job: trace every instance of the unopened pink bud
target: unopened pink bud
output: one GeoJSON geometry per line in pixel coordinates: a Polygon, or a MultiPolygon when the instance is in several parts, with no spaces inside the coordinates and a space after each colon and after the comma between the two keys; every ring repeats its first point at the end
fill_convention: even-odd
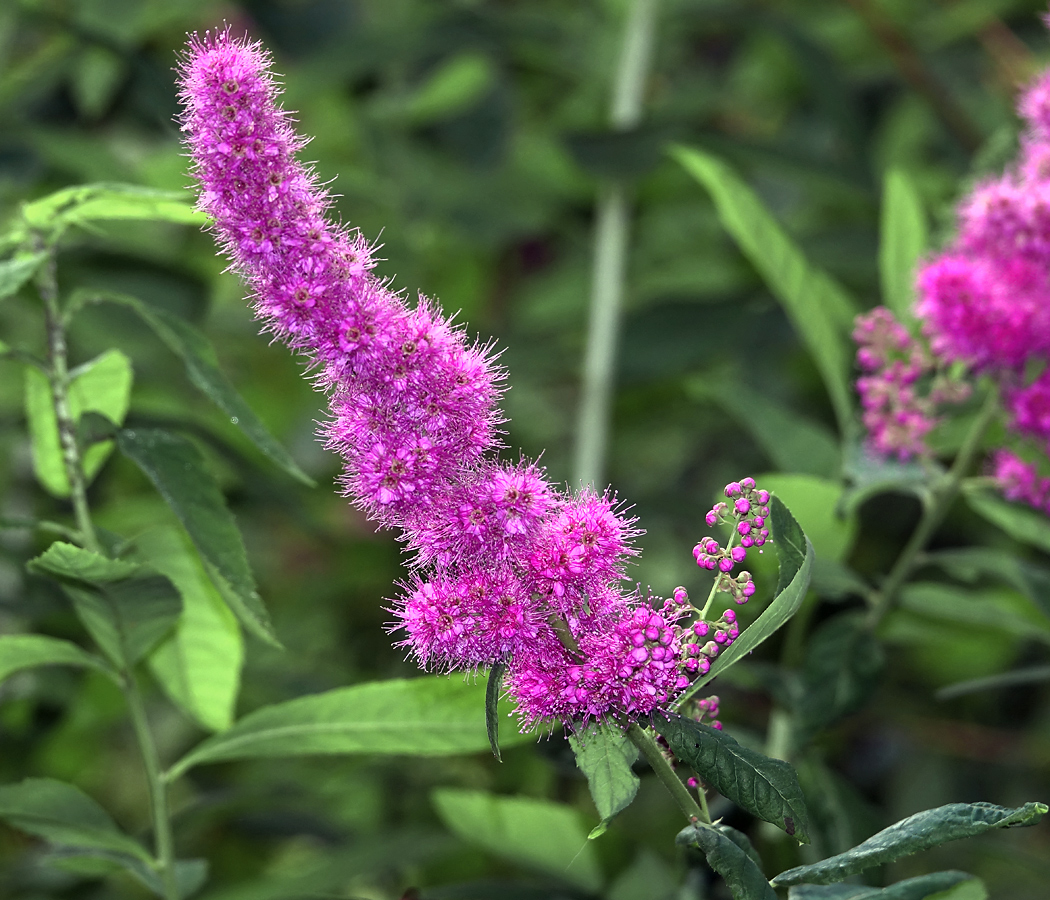
{"type": "Polygon", "coordinates": [[[759,529],[763,527],[766,519],[762,516],[756,516],[752,518],[752,523],[754,527],[759,529]]]}
{"type": "Polygon", "coordinates": [[[727,636],[725,632],[720,630],[715,632],[714,637],[715,642],[721,644],[726,642],[727,636]]]}
{"type": "Polygon", "coordinates": [[[745,498],[741,497],[735,501],[734,507],[737,513],[744,515],[750,511],[751,505],[749,501],[745,498]]]}
{"type": "Polygon", "coordinates": [[[735,564],[732,558],[722,557],[718,562],[718,567],[721,572],[727,573],[731,571],[735,564]]]}
{"type": "Polygon", "coordinates": [[[699,637],[704,637],[708,634],[710,626],[706,621],[698,621],[693,624],[692,629],[694,633],[699,637]]]}
{"type": "Polygon", "coordinates": [[[717,524],[718,520],[718,514],[714,510],[710,510],[705,516],[705,520],[709,527],[713,527],[717,524]]]}
{"type": "Polygon", "coordinates": [[[756,484],[753,478],[747,477],[741,480],[741,486],[745,491],[749,491],[755,488],[756,484]]]}
{"type": "Polygon", "coordinates": [[[746,558],[746,548],[739,546],[731,549],[731,556],[734,562],[738,563],[743,562],[746,558]]]}
{"type": "Polygon", "coordinates": [[[733,482],[726,485],[724,492],[726,497],[729,498],[737,497],[743,492],[740,484],[736,482],[733,482]]]}
{"type": "Polygon", "coordinates": [[[731,623],[736,620],[736,613],[732,610],[726,610],[723,615],[723,617],[727,622],[731,623]]]}
{"type": "Polygon", "coordinates": [[[688,600],[688,595],[686,589],[680,586],[673,591],[673,598],[676,603],[680,605],[685,604],[688,600]]]}
{"type": "Polygon", "coordinates": [[[765,490],[760,490],[757,494],[757,498],[758,502],[764,505],[768,503],[770,499],[770,493],[765,490]]]}

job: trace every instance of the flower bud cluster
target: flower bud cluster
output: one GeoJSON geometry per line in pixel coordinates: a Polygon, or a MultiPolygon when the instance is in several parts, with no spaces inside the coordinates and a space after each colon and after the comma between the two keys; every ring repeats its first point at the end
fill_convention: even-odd
{"type": "Polygon", "coordinates": [[[721,524],[732,526],[730,541],[723,547],[715,538],[704,536],[692,550],[698,567],[717,572],[716,584],[719,590],[731,594],[737,603],[744,603],[755,593],[755,586],[748,571],[742,571],[734,576],[730,575],[737,565],[745,561],[749,548],[760,548],[771,539],[767,524],[770,495],[768,491],[757,489],[754,479],[748,477],[739,482],[733,482],[725,486],[724,494],[729,502],[719,502],[705,515],[705,522],[712,527],[721,524]]]}

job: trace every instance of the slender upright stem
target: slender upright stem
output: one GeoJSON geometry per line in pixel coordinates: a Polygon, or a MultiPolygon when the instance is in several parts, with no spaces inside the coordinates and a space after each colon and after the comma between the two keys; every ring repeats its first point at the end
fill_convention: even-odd
{"type": "MultiPolygon", "coordinates": [[[[721,570],[716,570],[714,581],[704,606],[700,611],[700,620],[705,619],[716,596],[720,589],[719,587],[722,576],[721,570]]],[[[735,545],[737,538],[737,533],[734,528],[731,534],[729,540],[724,548],[726,552],[730,552],[735,545]]]]}
{"type": "Polygon", "coordinates": [[[868,619],[868,626],[874,629],[895,603],[899,592],[912,572],[928,542],[942,522],[959,492],[962,482],[978,454],[984,435],[998,413],[999,405],[998,393],[993,389],[989,393],[950,470],[933,489],[933,499],[925,508],[919,523],[881,587],[873,596],[873,602],[868,619]]]}
{"type": "Polygon", "coordinates": [[[701,806],[696,802],[688,789],[679,778],[649,732],[634,722],[627,730],[627,736],[645,757],[657,776],[665,786],[685,816],[692,822],[710,824],[711,820],[702,788],[698,793],[701,806]]]}
{"type": "Polygon", "coordinates": [[[70,495],[81,540],[86,548],[98,552],[101,548],[90,515],[86,492],[86,480],[76,436],[76,423],[73,417],[68,395],[69,383],[68,359],[65,332],[59,306],[54,254],[52,254],[40,270],[37,280],[38,289],[44,305],[48,348],[48,374],[65,470],[70,487],[70,495]]]}
{"type": "Polygon", "coordinates": [[[142,697],[132,672],[124,672],[123,688],[146,773],[149,793],[155,843],[156,863],[164,891],[164,900],[180,900],[175,873],[174,843],[167,800],[166,790],[157,750],[148,722],[142,697]]]}
{"type": "MultiPolygon", "coordinates": [[[[575,476],[579,482],[597,484],[602,480],[608,437],[616,358],[630,234],[630,208],[627,189],[620,181],[611,181],[602,188],[597,203],[590,312],[578,417],[575,476]]],[[[632,0],[624,29],[610,114],[610,124],[614,130],[623,131],[636,127],[641,119],[644,92],[653,48],[658,0],[632,0]]]]}

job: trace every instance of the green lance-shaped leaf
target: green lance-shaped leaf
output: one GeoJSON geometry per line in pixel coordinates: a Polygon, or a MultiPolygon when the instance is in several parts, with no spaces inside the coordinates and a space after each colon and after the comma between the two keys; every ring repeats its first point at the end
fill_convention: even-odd
{"type": "Polygon", "coordinates": [[[55,542],[44,553],[28,563],[28,568],[35,573],[56,579],[71,599],[78,617],[107,657],[119,667],[129,667],[148,653],[173,627],[181,612],[181,597],[168,579],[145,567],[124,561],[110,559],[68,543],[55,542]]]}
{"type": "Polygon", "coordinates": [[[915,268],[926,247],[928,238],[926,219],[921,200],[910,178],[901,169],[892,169],[886,175],[884,184],[879,255],[880,273],[883,301],[903,323],[912,321],[913,313],[915,268]]]}
{"type": "Polygon", "coordinates": [[[809,842],[809,819],[804,797],[795,770],[785,761],[768,757],[741,745],[727,733],[684,717],[656,715],[653,719],[655,729],[663,736],[677,759],[694,770],[701,779],[743,809],[783,830],[804,844],[809,842]]]}
{"type": "Polygon", "coordinates": [[[804,884],[790,887],[788,900],[923,900],[939,894],[965,882],[975,882],[974,876],[964,872],[951,870],[907,879],[883,888],[858,885],[816,885],[804,884]]]}
{"type": "Polygon", "coordinates": [[[823,271],[811,265],[750,187],[725,163],[715,156],[695,149],[678,146],[672,150],[672,156],[711,193],[723,225],[758,271],[771,291],[780,301],[798,333],[814,358],[829,394],[841,430],[845,435],[853,431],[853,411],[850,372],[852,351],[849,337],[857,310],[855,302],[839,284],[823,271]]]}
{"type": "Polygon", "coordinates": [[[966,489],[964,495],[969,506],[978,514],[1013,538],[1050,554],[1050,520],[1043,514],[1023,505],[1006,501],[988,491],[977,489],[966,489]]]}
{"type": "Polygon", "coordinates": [[[14,827],[62,846],[116,852],[150,864],[152,858],[139,843],[121,832],[107,812],[92,799],[72,785],[48,778],[28,778],[16,784],[0,786],[0,817],[14,827]]]}
{"type": "Polygon", "coordinates": [[[600,888],[603,879],[595,856],[594,846],[587,841],[586,834],[577,811],[565,805],[526,797],[504,797],[478,791],[438,789],[431,796],[434,806],[445,825],[460,837],[487,850],[497,856],[550,874],[586,890],[595,891],[600,888]]]}
{"type": "MultiPolygon", "coordinates": [[[[97,412],[119,425],[123,422],[128,410],[133,377],[130,359],[119,350],[110,350],[72,372],[68,392],[70,412],[75,424],[86,412],[97,412]]],[[[34,367],[25,367],[25,404],[31,442],[34,468],[38,481],[52,495],[65,498],[71,494],[60,441],[51,386],[46,375],[34,367]]],[[[113,449],[113,441],[103,441],[86,448],[83,454],[83,469],[88,484],[95,477],[113,449]]]]}
{"type": "Polygon", "coordinates": [[[498,703],[504,674],[506,670],[506,664],[502,662],[497,662],[492,665],[488,674],[485,700],[486,728],[491,749],[497,761],[502,762],[499,746],[499,728],[498,703]]]}
{"type": "Polygon", "coordinates": [[[1010,551],[985,547],[971,547],[944,550],[926,554],[924,560],[927,564],[936,565],[955,578],[968,582],[973,582],[983,575],[998,579],[1012,587],[1030,599],[1046,616],[1050,617],[1050,569],[1020,558],[1010,551]]]}
{"type": "Polygon", "coordinates": [[[0,636],[0,683],[17,671],[44,665],[66,665],[99,669],[106,672],[111,671],[103,660],[69,641],[42,635],[21,634],[0,636]]]}
{"type": "Polygon", "coordinates": [[[675,842],[684,846],[696,846],[703,852],[709,864],[724,880],[734,900],[776,900],[777,896],[751,854],[727,832],[733,830],[717,826],[692,825],[680,832],[675,842]]]}
{"type": "Polygon", "coordinates": [[[203,394],[230,417],[231,422],[239,427],[258,449],[280,468],[306,485],[314,486],[313,480],[301,470],[284,447],[277,441],[220,369],[214,349],[205,336],[183,319],[168,312],[151,306],[131,296],[108,292],[85,291],[74,295],[72,303],[85,299],[115,303],[131,309],[151,328],[169,349],[182,359],[189,379],[203,394]]]}
{"type": "MultiPolygon", "coordinates": [[[[123,871],[128,873],[146,888],[161,898],[165,898],[165,889],[162,879],[152,865],[126,854],[103,850],[84,851],[80,849],[65,848],[54,850],[43,857],[43,861],[65,871],[89,877],[99,877],[123,871]]],[[[208,864],[203,858],[174,861],[175,882],[179,898],[185,900],[197,893],[207,880],[208,864]]]]}
{"type": "Polygon", "coordinates": [[[813,548],[803,531],[782,501],[775,494],[770,501],[770,516],[768,522],[777,552],[779,572],[777,588],[773,599],[754,622],[743,631],[730,647],[721,651],[707,674],[694,681],[686,696],[693,696],[721,673],[747,655],[774,633],[793,616],[801,604],[809,586],[814,563],[813,548]]]}
{"type": "Polygon", "coordinates": [[[988,803],[955,803],[918,813],[889,826],[848,851],[813,864],[792,868],[772,878],[774,885],[786,886],[805,883],[828,884],[841,881],[853,874],[950,841],[978,835],[997,828],[1033,825],[1048,811],[1047,805],[1031,801],[1020,808],[1012,809],[988,803]]]}
{"type": "Polygon", "coordinates": [[[272,628],[267,610],[258,594],[241,535],[216,481],[208,470],[200,452],[187,438],[158,429],[123,429],[118,434],[118,444],[122,452],[141,468],[179,519],[199,552],[214,583],[234,612],[247,629],[271,645],[281,646],[272,628]]]}
{"type": "Polygon", "coordinates": [[[37,270],[47,257],[45,252],[20,251],[11,257],[0,262],[0,300],[13,295],[34,276],[37,270]]]}
{"type": "Polygon", "coordinates": [[[591,795],[602,821],[590,834],[590,838],[596,838],[606,830],[609,821],[633,801],[638,791],[640,780],[631,767],[637,756],[637,750],[626,734],[624,730],[614,725],[601,725],[593,724],[581,732],[570,734],[569,741],[575,755],[577,765],[587,779],[591,795]]]}
{"type": "Polygon", "coordinates": [[[800,742],[863,706],[876,688],[885,660],[881,646],[867,626],[865,613],[849,612],[835,617],[821,624],[810,640],[802,676],[804,689],[797,708],[797,729],[800,742]]]}
{"type": "Polygon", "coordinates": [[[137,555],[172,581],[183,600],[183,613],[173,633],[154,650],[149,659],[151,671],[170,698],[208,731],[222,731],[232,724],[244,654],[244,642],[239,625],[210,579],[188,536],[180,528],[153,528],[134,540],[137,555]]]}
{"type": "MultiPolygon", "coordinates": [[[[303,697],[262,708],[244,717],[228,730],[205,740],[173,766],[169,777],[174,778],[196,765],[240,758],[343,754],[370,754],[436,756],[478,752],[489,748],[484,716],[484,685],[438,676],[427,676],[408,680],[391,680],[357,685],[303,697]]],[[[504,746],[535,739],[532,735],[514,732],[503,739],[504,746]]]]}

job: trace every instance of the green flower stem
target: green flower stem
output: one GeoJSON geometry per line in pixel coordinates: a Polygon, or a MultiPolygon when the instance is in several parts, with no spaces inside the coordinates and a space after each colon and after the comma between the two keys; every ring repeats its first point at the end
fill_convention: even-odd
{"type": "Polygon", "coordinates": [[[65,331],[58,301],[55,259],[53,253],[42,266],[37,277],[37,286],[44,306],[48,347],[48,375],[65,469],[70,486],[70,494],[81,542],[89,551],[102,552],[90,515],[86,493],[86,481],[76,436],[76,423],[73,417],[68,395],[69,383],[68,358],[65,331]]]}
{"type": "MultiPolygon", "coordinates": [[[[715,597],[720,592],[719,585],[720,581],[724,573],[716,567],[714,582],[708,596],[704,606],[700,612],[699,616],[701,620],[706,618],[715,597]]],[[[735,545],[738,535],[734,528],[724,549],[726,553],[729,553],[735,545]]]]}
{"type": "Polygon", "coordinates": [[[155,841],[156,867],[161,879],[164,892],[164,900],[180,900],[175,873],[174,843],[167,801],[167,795],[157,750],[149,725],[142,697],[132,672],[124,672],[122,688],[129,708],[136,737],[143,760],[147,778],[155,841]]]}
{"type": "Polygon", "coordinates": [[[879,590],[873,594],[873,601],[868,620],[868,627],[874,630],[893,606],[901,589],[916,566],[928,542],[943,521],[958,494],[963,481],[975,460],[986,432],[1000,410],[997,390],[991,389],[950,470],[932,489],[932,501],[927,504],[917,527],[879,590]]]}
{"type": "Polygon", "coordinates": [[[703,789],[698,791],[699,805],[677,775],[649,732],[635,722],[627,729],[627,736],[645,757],[657,776],[667,789],[687,819],[693,822],[710,825],[711,821],[703,789]]]}
{"type": "MultiPolygon", "coordinates": [[[[597,485],[602,479],[608,438],[617,348],[630,235],[630,206],[626,187],[619,181],[610,181],[602,189],[597,203],[590,312],[578,417],[575,476],[579,483],[597,485]]],[[[641,119],[644,93],[653,48],[658,0],[633,0],[625,23],[609,122],[615,131],[625,131],[636,127],[641,119]]]]}

